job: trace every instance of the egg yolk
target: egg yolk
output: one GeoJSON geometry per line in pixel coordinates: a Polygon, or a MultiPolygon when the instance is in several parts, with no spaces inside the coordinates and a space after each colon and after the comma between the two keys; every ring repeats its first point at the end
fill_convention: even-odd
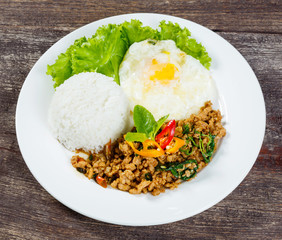
{"type": "Polygon", "coordinates": [[[160,83],[165,85],[170,83],[170,81],[175,79],[175,72],[179,70],[177,68],[174,64],[170,63],[157,63],[159,62],[155,59],[153,59],[152,62],[150,69],[154,74],[150,76],[150,80],[154,82],[158,81],[160,83]]]}

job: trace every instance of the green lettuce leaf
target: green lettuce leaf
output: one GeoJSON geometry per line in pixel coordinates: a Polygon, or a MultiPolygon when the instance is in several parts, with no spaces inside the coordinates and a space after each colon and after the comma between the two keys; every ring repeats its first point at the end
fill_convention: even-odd
{"type": "Polygon", "coordinates": [[[182,28],[176,23],[168,22],[167,24],[165,21],[161,21],[159,27],[160,25],[161,30],[160,31],[160,35],[159,39],[162,40],[166,40],[170,39],[175,41],[177,47],[183,51],[187,54],[199,60],[202,65],[208,69],[210,69],[209,68],[211,64],[211,59],[208,54],[205,48],[201,43],[196,43],[198,42],[194,39],[190,37],[191,35],[190,31],[186,28],[182,28]]]}
{"type": "Polygon", "coordinates": [[[119,84],[119,66],[128,48],[128,43],[121,30],[121,26],[112,24],[108,24],[110,25],[100,27],[97,31],[96,34],[80,47],[74,48],[72,52],[72,69],[75,74],[82,72],[92,72],[96,71],[110,77],[113,77],[115,81],[119,84]]]}
{"type": "Polygon", "coordinates": [[[160,31],[159,36],[159,40],[167,40],[169,39],[174,41],[177,43],[178,41],[187,40],[188,37],[192,35],[191,34],[190,31],[186,28],[182,28],[178,25],[180,24],[170,22],[170,20],[167,24],[164,20],[160,22],[159,26],[161,30],[160,31]]]}
{"type": "Polygon", "coordinates": [[[61,84],[67,79],[73,75],[71,57],[72,52],[74,48],[80,48],[83,43],[87,41],[85,37],[82,37],[82,38],[75,40],[74,44],[69,47],[66,52],[59,55],[57,60],[56,60],[55,64],[51,65],[47,65],[47,74],[52,76],[54,82],[54,88],[55,88],[61,84]]]}
{"type": "Polygon", "coordinates": [[[159,27],[160,27],[160,31],[152,29],[151,27],[146,26],[142,26],[142,22],[138,20],[132,20],[129,22],[125,22],[119,25],[111,24],[98,28],[94,36],[88,39],[84,37],[75,41],[73,45],[68,48],[66,52],[59,55],[55,63],[47,66],[47,74],[52,76],[54,82],[54,88],[58,87],[61,84],[67,79],[73,75],[83,72],[98,72],[114,78],[114,79],[119,85],[119,67],[127,50],[132,43],[142,41],[146,39],[161,40],[166,40],[170,39],[175,41],[177,47],[179,48],[187,54],[192,56],[200,61],[202,65],[209,69],[211,60],[202,44],[191,38],[191,32],[186,28],[182,28],[176,23],[161,21],[159,27]]]}
{"type": "Polygon", "coordinates": [[[197,43],[196,39],[190,38],[188,40],[184,41],[185,40],[177,42],[177,47],[179,48],[187,54],[199,60],[202,65],[206,68],[209,69],[211,64],[211,59],[208,54],[205,48],[201,43],[197,43]]]}
{"type": "Polygon", "coordinates": [[[154,39],[158,38],[158,31],[151,28],[152,27],[147,26],[143,27],[143,23],[141,21],[137,20],[131,20],[131,22],[125,22],[121,25],[124,33],[128,40],[129,46],[134,43],[137,42],[139,42],[148,39],[154,39]]]}

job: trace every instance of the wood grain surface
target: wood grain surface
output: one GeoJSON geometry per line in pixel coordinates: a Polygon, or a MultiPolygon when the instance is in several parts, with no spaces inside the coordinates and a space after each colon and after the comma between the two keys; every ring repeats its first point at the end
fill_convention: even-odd
{"type": "MultiPolygon", "coordinates": [[[[0,0],[0,7],[0,199],[0,239],[282,239],[282,164],[281,159],[282,149],[281,145],[282,73],[282,2],[278,0],[262,1],[247,0],[237,1],[183,1],[154,1],[150,0],[134,1],[97,1],[67,0],[61,1],[41,0],[37,1],[21,0],[0,0]],[[18,96],[26,76],[39,57],[53,44],[62,37],[77,28],[93,21],[110,16],[136,12],[150,12],[167,14],[184,18],[198,23],[216,32],[236,47],[252,67],[259,81],[265,98],[267,123],[265,137],[260,153],[254,166],[242,183],[225,199],[206,211],[193,217],[170,224],[146,227],[130,227],[107,224],[83,216],[67,208],[47,193],[34,178],[28,169],[21,155],[17,142],[15,128],[15,112],[18,96]]],[[[238,158],[241,153],[238,148],[238,158]]]]}

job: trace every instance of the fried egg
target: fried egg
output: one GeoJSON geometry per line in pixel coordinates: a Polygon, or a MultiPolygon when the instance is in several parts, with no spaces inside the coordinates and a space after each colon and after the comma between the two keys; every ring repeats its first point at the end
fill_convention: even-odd
{"type": "Polygon", "coordinates": [[[174,40],[164,40],[160,41],[152,40],[146,40],[131,45],[126,54],[119,70],[120,84],[129,100],[131,111],[138,104],[143,106],[149,110],[154,116],[156,120],[169,113],[169,119],[173,119],[178,120],[187,118],[193,113],[197,113],[206,101],[216,99],[217,93],[215,84],[208,70],[196,59],[177,48],[174,40]]]}

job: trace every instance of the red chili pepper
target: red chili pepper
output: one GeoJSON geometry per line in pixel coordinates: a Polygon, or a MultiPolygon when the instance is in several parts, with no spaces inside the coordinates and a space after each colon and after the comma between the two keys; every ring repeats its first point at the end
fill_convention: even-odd
{"type": "Polygon", "coordinates": [[[173,138],[175,133],[175,129],[176,125],[175,120],[172,120],[168,122],[168,123],[160,133],[155,137],[155,141],[158,142],[161,148],[164,149],[169,145],[173,138]]]}
{"type": "Polygon", "coordinates": [[[97,174],[96,181],[99,185],[100,185],[105,188],[107,188],[107,184],[106,180],[98,175],[97,174]]]}

